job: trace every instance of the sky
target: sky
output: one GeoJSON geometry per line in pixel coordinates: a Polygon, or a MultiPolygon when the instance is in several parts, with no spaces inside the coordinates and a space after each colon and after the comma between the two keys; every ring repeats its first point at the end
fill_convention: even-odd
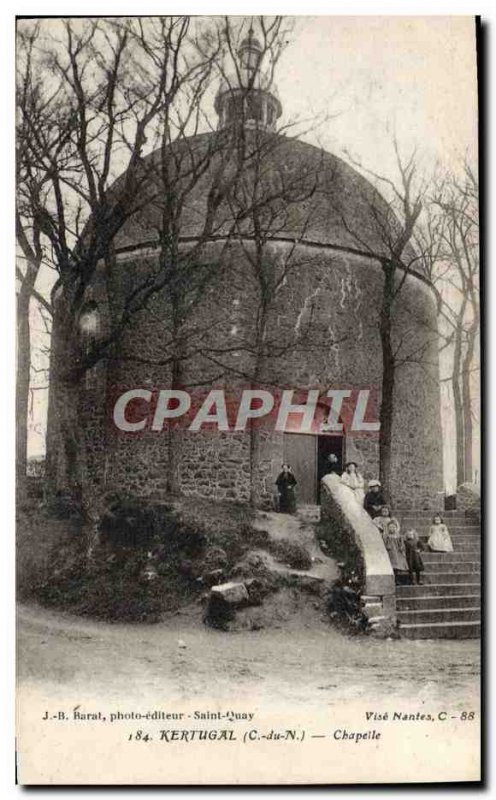
{"type": "MultiPolygon", "coordinates": [[[[286,116],[303,118],[322,117],[324,123],[302,137],[338,155],[349,154],[369,169],[395,180],[397,172],[393,141],[396,136],[402,155],[409,156],[415,149],[420,169],[428,177],[437,168],[458,171],[465,156],[472,163],[477,164],[477,85],[474,20],[470,17],[307,17],[295,19],[294,38],[281,59],[277,76],[277,83],[286,116]]],[[[450,493],[456,490],[455,433],[450,386],[443,382],[441,396],[445,490],[450,493]]],[[[474,434],[474,466],[480,470],[479,427],[476,423],[474,434]]],[[[447,375],[449,350],[441,355],[441,374],[447,375]]]]}
{"type": "Polygon", "coordinates": [[[281,58],[277,80],[285,112],[291,116],[328,115],[332,118],[307,139],[318,140],[326,149],[338,154],[347,149],[365,164],[392,174],[395,170],[391,141],[395,134],[402,150],[408,154],[415,147],[427,170],[438,160],[451,167],[467,152],[474,158],[477,144],[477,105],[474,19],[469,17],[304,17],[295,19],[294,39],[281,58]]]}
{"type": "MultiPolygon", "coordinates": [[[[420,169],[428,176],[438,166],[456,171],[466,155],[473,164],[477,158],[477,99],[474,20],[470,16],[442,17],[385,17],[302,16],[286,18],[291,29],[288,44],[279,62],[275,78],[283,108],[282,123],[299,120],[303,139],[338,155],[349,154],[365,166],[394,180],[397,175],[393,141],[396,136],[401,153],[407,157],[415,148],[420,169]]],[[[443,391],[446,487],[450,491],[454,489],[453,422],[449,412],[449,396],[445,386],[443,391]]],[[[36,391],[30,439],[30,455],[43,453],[44,418],[46,411],[46,391],[36,391]]],[[[238,18],[248,26],[251,18],[238,18]]]]}

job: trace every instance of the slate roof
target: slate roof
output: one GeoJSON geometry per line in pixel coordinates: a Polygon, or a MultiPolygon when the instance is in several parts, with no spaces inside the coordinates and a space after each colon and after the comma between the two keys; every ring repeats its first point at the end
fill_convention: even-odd
{"type": "MultiPolygon", "coordinates": [[[[385,200],[365,178],[343,160],[308,143],[278,134],[263,133],[264,155],[258,158],[261,176],[257,186],[263,197],[273,191],[273,228],[270,234],[279,238],[343,248],[358,252],[387,256],[390,251],[387,239],[398,232],[399,224],[385,200]]],[[[172,191],[168,190],[161,174],[162,161],[159,149],[143,160],[146,177],[138,200],[143,207],[120,230],[114,243],[118,251],[157,242],[162,217],[164,196],[175,200],[177,185],[183,193],[179,237],[186,240],[201,236],[209,203],[216,202],[231,182],[236,171],[236,153],[225,131],[208,133],[184,139],[165,150],[165,164],[172,191]],[[186,190],[194,170],[203,173],[186,190]],[[146,193],[154,199],[146,204],[146,193]],[[181,176],[176,185],[174,178],[175,173],[181,176]]],[[[217,206],[212,238],[226,236],[232,229],[232,206],[222,199],[217,206]]],[[[248,220],[240,225],[246,235],[250,236],[250,224],[248,220]]],[[[251,191],[254,187],[254,180],[251,176],[246,185],[251,191]]],[[[411,267],[422,274],[421,266],[416,264],[411,267]]],[[[414,254],[411,248],[406,255],[410,259],[414,254]]],[[[117,190],[123,177],[113,185],[117,190]]]]}

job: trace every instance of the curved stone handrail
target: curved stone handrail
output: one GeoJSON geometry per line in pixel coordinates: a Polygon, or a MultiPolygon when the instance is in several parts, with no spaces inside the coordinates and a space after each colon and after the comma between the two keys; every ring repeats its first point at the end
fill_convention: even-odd
{"type": "Polygon", "coordinates": [[[371,621],[375,619],[381,622],[381,627],[394,625],[396,620],[395,581],[393,569],[379,530],[372,522],[366,511],[358,505],[350,489],[342,483],[336,474],[330,474],[322,477],[321,515],[323,519],[331,519],[339,521],[358,548],[362,556],[365,578],[362,597],[364,611],[371,621]]]}

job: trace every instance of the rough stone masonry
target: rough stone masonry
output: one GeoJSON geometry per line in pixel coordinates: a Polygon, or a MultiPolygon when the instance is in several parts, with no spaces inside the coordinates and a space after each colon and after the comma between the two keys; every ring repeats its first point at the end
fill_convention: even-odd
{"type": "MultiPolygon", "coordinates": [[[[266,105],[261,119],[245,119],[250,142],[261,142],[265,148],[261,193],[290,186],[292,191],[282,190],[263,219],[275,222],[262,243],[248,223],[233,232],[232,209],[219,195],[213,234],[202,241],[212,190],[229,171],[234,150],[227,145],[236,134],[235,105],[227,103],[222,86],[215,104],[221,120],[218,130],[171,145],[176,163],[192,167],[209,157],[209,166],[187,194],[178,223],[177,250],[170,269],[184,269],[193,250],[196,256],[181,291],[169,284],[151,296],[145,308],[135,313],[109,358],[93,367],[80,386],[79,413],[87,491],[98,494],[118,488],[144,495],[159,495],[171,489],[193,496],[242,501],[255,498],[260,507],[271,505],[275,479],[285,455],[285,437],[295,435],[261,427],[254,431],[192,431],[170,427],[162,431],[122,432],[112,422],[112,406],[122,392],[139,387],[150,389],[218,387],[234,393],[251,386],[326,391],[333,386],[372,390],[380,403],[382,354],[378,327],[384,280],[380,259],[384,246],[379,223],[391,214],[386,203],[363,177],[340,159],[303,142],[274,133],[274,109],[279,110],[271,89],[258,90],[266,105]],[[316,183],[311,196],[297,190],[313,174],[316,183]]],[[[422,356],[406,358],[397,369],[394,398],[391,501],[403,507],[432,508],[443,485],[436,304],[434,291],[414,258],[408,275],[398,274],[402,287],[394,304],[393,349],[422,356]]],[[[160,208],[144,199],[142,211],[127,221],[116,237],[114,252],[98,271],[86,293],[95,319],[94,334],[97,338],[112,329],[132,291],[160,269],[160,208]]],[[[378,475],[378,432],[356,433],[343,426],[343,459],[356,461],[367,479],[378,475]]],[[[145,161],[152,175],[142,192],[154,193],[161,165],[159,150],[145,161]]],[[[56,429],[56,414],[49,415],[48,452],[63,457],[56,429]]]]}

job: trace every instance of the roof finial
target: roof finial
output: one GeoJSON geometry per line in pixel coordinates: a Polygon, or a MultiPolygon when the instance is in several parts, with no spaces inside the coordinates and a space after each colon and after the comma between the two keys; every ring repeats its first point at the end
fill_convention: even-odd
{"type": "Polygon", "coordinates": [[[237,55],[239,59],[239,65],[236,75],[229,76],[221,84],[215,100],[215,108],[219,115],[221,128],[241,121],[245,126],[275,130],[276,121],[283,112],[276,88],[272,83],[270,76],[264,72],[261,66],[264,55],[264,50],[262,44],[255,34],[251,16],[249,30],[239,44],[237,55]]]}

